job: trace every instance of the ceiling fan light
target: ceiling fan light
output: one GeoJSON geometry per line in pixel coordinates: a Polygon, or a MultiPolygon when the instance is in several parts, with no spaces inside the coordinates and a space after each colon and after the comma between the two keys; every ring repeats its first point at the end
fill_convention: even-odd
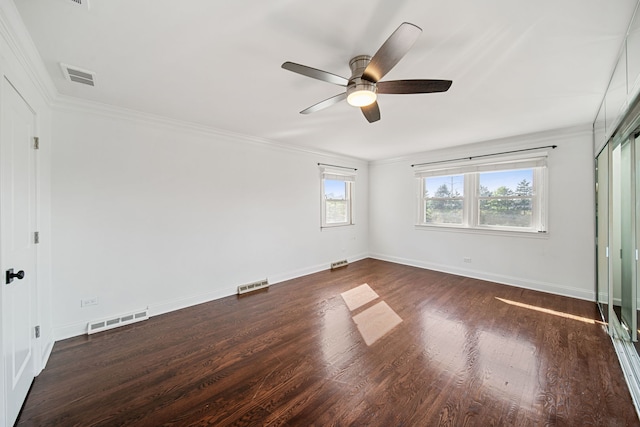
{"type": "Polygon", "coordinates": [[[377,98],[375,83],[356,77],[351,80],[349,85],[347,88],[347,102],[351,105],[357,107],[364,107],[373,104],[377,98]]]}
{"type": "Polygon", "coordinates": [[[370,90],[366,89],[357,90],[350,93],[347,98],[347,102],[351,105],[357,107],[362,107],[367,106],[375,102],[377,98],[376,93],[370,90]]]}

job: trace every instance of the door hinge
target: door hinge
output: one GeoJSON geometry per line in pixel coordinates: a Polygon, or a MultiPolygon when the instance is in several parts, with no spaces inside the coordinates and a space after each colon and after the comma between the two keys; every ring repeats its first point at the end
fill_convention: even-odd
{"type": "Polygon", "coordinates": [[[38,150],[40,147],[39,141],[39,137],[34,137],[34,149],[38,150]]]}
{"type": "Polygon", "coordinates": [[[39,326],[35,326],[35,338],[40,338],[41,333],[40,332],[40,326],[38,325],[39,326]]]}
{"type": "Polygon", "coordinates": [[[39,244],[40,242],[39,232],[34,232],[34,244],[39,244]]]}

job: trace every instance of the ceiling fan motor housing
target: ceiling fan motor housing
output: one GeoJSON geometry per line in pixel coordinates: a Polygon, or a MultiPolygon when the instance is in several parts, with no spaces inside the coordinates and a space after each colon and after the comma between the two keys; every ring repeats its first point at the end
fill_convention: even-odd
{"type": "Polygon", "coordinates": [[[376,98],[376,84],[368,80],[362,78],[363,73],[371,60],[371,56],[365,55],[360,55],[351,59],[349,63],[352,73],[347,86],[347,99],[349,104],[358,107],[371,104],[376,98]]]}

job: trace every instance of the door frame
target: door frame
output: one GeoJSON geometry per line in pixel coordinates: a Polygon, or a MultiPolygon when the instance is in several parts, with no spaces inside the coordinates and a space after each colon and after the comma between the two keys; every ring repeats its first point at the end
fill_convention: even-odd
{"type": "MultiPolygon", "coordinates": [[[[36,110],[24,95],[25,91],[21,91],[16,83],[4,73],[4,67],[0,63],[0,76],[2,80],[0,84],[0,126],[2,126],[1,118],[4,117],[4,101],[7,95],[7,91],[12,90],[23,100],[30,111],[33,119],[33,132],[34,136],[38,134],[38,115],[36,110]]],[[[0,416],[0,427],[9,426],[7,402],[9,397],[6,393],[9,379],[5,376],[5,371],[4,324],[3,313],[0,314],[0,413],[4,415],[0,416]]],[[[39,324],[39,259],[38,249],[36,245],[33,252],[33,272],[29,284],[31,288],[31,312],[29,328],[33,331],[35,326],[39,324]]],[[[40,217],[40,187],[38,157],[36,150],[33,157],[32,174],[34,195],[33,218],[34,233],[39,229],[40,217]]],[[[29,376],[36,377],[42,369],[42,351],[34,332],[31,338],[31,347],[32,355],[29,376]]],[[[0,271],[4,275],[5,269],[12,267],[7,265],[4,250],[4,244],[0,244],[0,271]]],[[[0,286],[0,306],[1,308],[5,297],[4,276],[0,286]]],[[[0,215],[3,210],[0,205],[0,215]]],[[[1,228],[0,235],[4,234],[1,228]]],[[[4,137],[0,133],[0,138],[4,137]]]]}

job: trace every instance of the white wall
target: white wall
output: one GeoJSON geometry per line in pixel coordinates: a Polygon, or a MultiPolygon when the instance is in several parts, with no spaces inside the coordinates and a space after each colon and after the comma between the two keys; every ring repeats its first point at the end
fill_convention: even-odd
{"type": "Polygon", "coordinates": [[[273,283],[328,268],[331,261],[346,258],[353,261],[368,254],[368,176],[366,163],[354,159],[330,157],[277,146],[236,136],[177,125],[167,125],[142,116],[125,117],[121,112],[105,111],[85,105],[67,105],[54,109],[53,129],[55,144],[52,178],[53,198],[52,216],[55,260],[53,278],[56,288],[53,298],[55,310],[53,321],[57,339],[85,333],[88,321],[147,307],[152,315],[235,293],[237,285],[267,278],[273,283]],[[356,225],[327,231],[320,230],[320,183],[318,161],[358,168],[356,187],[356,225]],[[81,299],[99,297],[98,306],[79,307],[81,299]]]}
{"type": "Polygon", "coordinates": [[[376,162],[370,165],[370,252],[372,257],[412,265],[585,299],[593,300],[595,296],[594,274],[594,241],[595,237],[593,144],[591,126],[537,134],[438,151],[385,162],[376,162]],[[410,164],[442,160],[552,144],[559,146],[554,150],[549,150],[548,168],[549,186],[549,205],[548,233],[544,236],[534,235],[530,237],[429,229],[416,229],[416,182],[410,164]],[[471,258],[472,263],[464,263],[465,256],[471,258]]]}

